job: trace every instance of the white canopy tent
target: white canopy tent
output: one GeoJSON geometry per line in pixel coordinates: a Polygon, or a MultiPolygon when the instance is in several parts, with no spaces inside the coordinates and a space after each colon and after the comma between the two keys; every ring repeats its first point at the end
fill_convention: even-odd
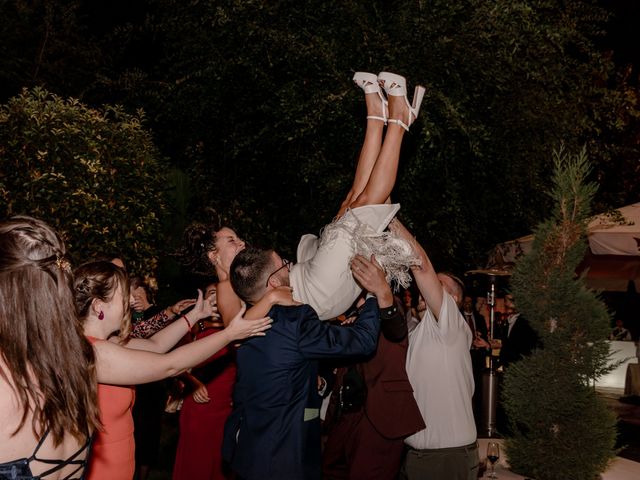
{"type": "MultiPolygon", "coordinates": [[[[617,209],[612,213],[595,215],[588,224],[587,233],[589,248],[582,263],[578,268],[578,272],[587,271],[586,277],[587,285],[595,289],[609,291],[627,291],[629,281],[635,282],[636,291],[640,292],[640,202],[617,209]]],[[[533,235],[528,235],[496,246],[489,262],[489,267],[504,268],[515,261],[520,255],[529,253],[532,247],[533,235]]]]}

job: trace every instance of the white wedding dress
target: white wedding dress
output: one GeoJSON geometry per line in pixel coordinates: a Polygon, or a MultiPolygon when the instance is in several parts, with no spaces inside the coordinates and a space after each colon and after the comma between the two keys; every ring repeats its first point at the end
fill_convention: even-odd
{"type": "Polygon", "coordinates": [[[409,267],[419,262],[410,244],[385,230],[400,208],[399,204],[380,204],[359,207],[347,210],[341,218],[324,227],[319,238],[311,234],[302,236],[297,249],[297,263],[291,268],[290,279],[294,300],[313,306],[321,320],[333,319],[348,310],[360,294],[362,290],[353,279],[350,268],[350,260],[358,253],[369,259],[373,253],[387,275],[387,280],[393,280],[406,287],[410,283],[409,267]]]}

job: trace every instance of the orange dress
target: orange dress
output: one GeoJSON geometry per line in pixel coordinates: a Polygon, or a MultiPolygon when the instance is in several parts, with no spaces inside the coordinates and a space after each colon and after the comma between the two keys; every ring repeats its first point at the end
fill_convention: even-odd
{"type": "MultiPolygon", "coordinates": [[[[98,402],[103,430],[96,433],[93,443],[86,480],[131,480],[134,474],[135,462],[135,455],[134,428],[132,412],[135,396],[135,388],[102,384],[98,384],[98,402]]],[[[93,344],[101,340],[87,336],[88,340],[93,344]]]]}

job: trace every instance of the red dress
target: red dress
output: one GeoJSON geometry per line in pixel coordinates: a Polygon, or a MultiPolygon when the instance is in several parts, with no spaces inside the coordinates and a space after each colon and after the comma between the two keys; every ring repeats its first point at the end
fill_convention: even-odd
{"type": "MultiPolygon", "coordinates": [[[[134,474],[135,460],[135,445],[133,433],[134,429],[132,413],[135,396],[135,387],[126,387],[103,384],[98,384],[98,402],[103,430],[96,433],[93,442],[88,469],[87,480],[131,480],[134,474]]],[[[88,340],[93,344],[101,340],[87,336],[88,340]]]]}
{"type": "MultiPolygon", "coordinates": [[[[206,385],[210,399],[208,403],[201,404],[195,402],[192,395],[188,395],[184,400],[180,414],[180,432],[173,473],[173,480],[219,480],[233,478],[223,468],[221,452],[224,424],[232,409],[232,394],[236,372],[234,347],[225,347],[190,373],[206,385]]],[[[220,328],[209,328],[196,335],[198,339],[220,331],[220,328]]]]}

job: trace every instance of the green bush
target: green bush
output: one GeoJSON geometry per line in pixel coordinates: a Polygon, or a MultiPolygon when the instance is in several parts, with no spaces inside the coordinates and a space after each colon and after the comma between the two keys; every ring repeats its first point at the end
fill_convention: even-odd
{"type": "Polygon", "coordinates": [[[161,220],[167,210],[164,192],[166,167],[160,158],[149,133],[143,126],[144,117],[141,111],[132,116],[116,106],[106,106],[100,110],[89,108],[75,99],[65,100],[40,88],[25,90],[0,108],[0,215],[4,217],[21,214],[42,218],[61,232],[75,261],[82,261],[97,254],[118,253],[125,258],[131,270],[152,275],[157,267],[161,233],[161,220]]]}

